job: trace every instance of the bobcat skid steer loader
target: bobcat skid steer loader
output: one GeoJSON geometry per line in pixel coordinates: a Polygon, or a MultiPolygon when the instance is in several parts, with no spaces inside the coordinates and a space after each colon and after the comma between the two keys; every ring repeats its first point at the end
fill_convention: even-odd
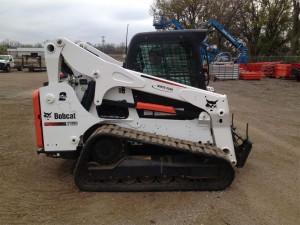
{"type": "Polygon", "coordinates": [[[202,63],[199,59],[199,44],[205,37],[205,30],[188,30],[184,31],[152,32],[138,34],[132,39],[124,65],[85,43],[75,44],[64,38],[59,38],[48,43],[45,47],[45,55],[47,67],[48,82],[33,93],[35,125],[38,153],[44,153],[48,156],[77,159],[74,175],[75,184],[83,191],[163,191],[222,190],[231,184],[235,175],[235,167],[243,167],[252,148],[252,142],[237,133],[231,124],[231,117],[226,96],[206,90],[206,83],[202,63]],[[154,49],[159,52],[165,72],[149,75],[142,70],[150,65],[150,58],[147,54],[154,49]]]}

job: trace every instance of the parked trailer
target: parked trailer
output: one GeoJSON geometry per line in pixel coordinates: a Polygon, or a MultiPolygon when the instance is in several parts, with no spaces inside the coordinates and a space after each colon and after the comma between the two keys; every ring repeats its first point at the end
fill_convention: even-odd
{"type": "Polygon", "coordinates": [[[31,72],[33,72],[35,70],[46,70],[46,68],[45,59],[38,55],[34,53],[30,54],[32,55],[22,55],[22,64],[24,69],[26,68],[31,72]]]}
{"type": "Polygon", "coordinates": [[[46,70],[45,60],[44,53],[44,48],[18,48],[14,49],[8,49],[8,54],[12,55],[15,59],[15,61],[19,62],[20,65],[18,70],[21,70],[25,68],[29,70],[29,71],[40,70],[46,70]]]}

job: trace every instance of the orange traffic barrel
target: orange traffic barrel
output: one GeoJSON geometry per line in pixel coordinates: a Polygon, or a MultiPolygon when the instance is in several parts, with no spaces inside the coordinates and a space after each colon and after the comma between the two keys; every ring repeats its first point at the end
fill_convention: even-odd
{"type": "Polygon", "coordinates": [[[281,77],[286,78],[284,77],[289,77],[291,73],[291,64],[276,64],[275,67],[275,77],[277,78],[281,77]]]}

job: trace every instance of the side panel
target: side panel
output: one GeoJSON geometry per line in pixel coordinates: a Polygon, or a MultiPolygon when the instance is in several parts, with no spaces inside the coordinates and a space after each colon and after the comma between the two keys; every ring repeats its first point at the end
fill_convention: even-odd
{"type": "Polygon", "coordinates": [[[65,83],[57,83],[40,89],[41,119],[43,130],[44,147],[45,151],[61,151],[76,150],[81,136],[85,131],[100,120],[93,116],[83,108],[71,86],[65,83]]]}

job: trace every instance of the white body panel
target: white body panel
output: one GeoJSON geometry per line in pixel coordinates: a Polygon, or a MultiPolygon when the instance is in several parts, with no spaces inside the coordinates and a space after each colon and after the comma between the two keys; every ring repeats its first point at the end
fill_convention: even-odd
{"type": "Polygon", "coordinates": [[[228,104],[226,96],[195,88],[122,68],[118,63],[108,57],[104,57],[102,53],[86,45],[81,47],[65,39],[60,38],[53,41],[46,46],[45,56],[49,81],[49,85],[40,89],[40,100],[43,130],[44,146],[45,151],[62,151],[75,150],[79,142],[81,137],[89,128],[98,123],[112,123],[142,131],[149,132],[195,142],[210,143],[214,144],[219,148],[224,150],[233,164],[236,164],[236,160],[230,125],[230,120],[228,104]],[[130,107],[128,119],[107,119],[98,117],[96,109],[96,106],[101,105],[103,99],[116,100],[125,100],[130,103],[134,103],[132,92],[133,89],[189,103],[206,111],[201,113],[198,119],[190,120],[153,119],[141,118],[138,115],[136,109],[130,107]],[[60,64],[62,57],[75,72],[74,75],[96,80],[96,87],[94,101],[88,113],[80,103],[85,88],[79,84],[73,87],[68,84],[67,80],[61,81],[59,77],[60,71],[60,64]],[[118,87],[125,87],[125,93],[118,93],[118,87]],[[65,95],[64,98],[60,99],[61,94],[65,95]],[[60,126],[55,123],[62,123],[60,126]]]}

